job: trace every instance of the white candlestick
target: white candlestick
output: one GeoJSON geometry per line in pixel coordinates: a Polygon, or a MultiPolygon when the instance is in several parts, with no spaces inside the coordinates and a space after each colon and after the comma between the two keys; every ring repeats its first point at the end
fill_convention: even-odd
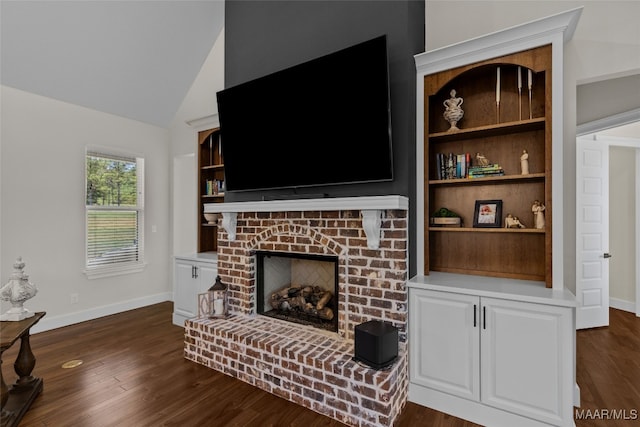
{"type": "Polygon", "coordinates": [[[518,68],[517,80],[518,84],[518,89],[521,89],[522,87],[521,71],[521,67],[519,65],[518,68]]]}
{"type": "Polygon", "coordinates": [[[500,67],[497,67],[497,72],[496,91],[496,103],[499,103],[500,101],[500,67]]]}
{"type": "Polygon", "coordinates": [[[532,72],[530,68],[528,71],[528,89],[531,90],[532,86],[532,72]]]}

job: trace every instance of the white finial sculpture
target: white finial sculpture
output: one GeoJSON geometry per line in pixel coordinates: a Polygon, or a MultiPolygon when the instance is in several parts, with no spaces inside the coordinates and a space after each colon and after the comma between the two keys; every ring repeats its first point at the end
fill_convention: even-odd
{"type": "Polygon", "coordinates": [[[37,287],[28,281],[28,275],[23,272],[25,264],[19,256],[13,264],[14,271],[10,276],[9,281],[0,290],[0,299],[8,301],[12,304],[12,308],[0,316],[0,321],[19,321],[31,317],[35,314],[24,308],[24,303],[37,294],[37,287]]]}
{"type": "Polygon", "coordinates": [[[443,115],[445,119],[450,123],[450,127],[448,130],[448,132],[458,131],[457,123],[461,120],[464,115],[464,112],[461,106],[463,102],[463,97],[456,97],[456,90],[451,90],[450,94],[450,98],[444,101],[443,104],[445,107],[445,111],[443,115]]]}

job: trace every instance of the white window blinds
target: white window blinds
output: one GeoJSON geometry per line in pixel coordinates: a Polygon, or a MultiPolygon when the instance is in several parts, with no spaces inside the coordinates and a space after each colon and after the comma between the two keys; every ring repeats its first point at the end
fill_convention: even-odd
{"type": "Polygon", "coordinates": [[[86,151],[86,270],[89,275],[117,274],[137,269],[143,265],[143,232],[144,228],[143,193],[143,159],[139,158],[91,151],[86,151]]]}

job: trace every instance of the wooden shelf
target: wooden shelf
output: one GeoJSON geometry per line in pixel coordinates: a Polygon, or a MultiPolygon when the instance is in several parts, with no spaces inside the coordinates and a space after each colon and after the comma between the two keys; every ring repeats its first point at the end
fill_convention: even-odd
{"type": "Polygon", "coordinates": [[[204,171],[209,170],[223,170],[224,168],[224,164],[217,164],[215,165],[202,166],[201,169],[202,170],[204,171]]]}
{"type": "Polygon", "coordinates": [[[202,198],[210,199],[223,198],[224,198],[224,193],[217,193],[219,194],[207,195],[201,195],[202,198]]]}
{"type": "Polygon", "coordinates": [[[476,127],[468,129],[463,129],[453,132],[441,132],[429,134],[428,137],[434,142],[455,141],[470,138],[477,138],[503,135],[507,135],[519,132],[528,132],[534,130],[544,129],[546,120],[544,116],[539,118],[529,119],[520,121],[510,122],[476,127]]]}
{"type": "Polygon", "coordinates": [[[438,186],[447,185],[463,185],[484,184],[488,184],[510,183],[514,181],[536,181],[538,180],[543,181],[546,176],[544,173],[533,173],[535,174],[521,175],[508,175],[492,177],[478,178],[446,179],[448,180],[429,180],[429,185],[434,185],[438,186]]]}
{"type": "Polygon", "coordinates": [[[537,234],[544,234],[546,230],[542,229],[533,229],[529,228],[521,229],[497,228],[480,228],[458,227],[430,227],[427,229],[431,232],[459,232],[482,233],[494,233],[537,234]]]}

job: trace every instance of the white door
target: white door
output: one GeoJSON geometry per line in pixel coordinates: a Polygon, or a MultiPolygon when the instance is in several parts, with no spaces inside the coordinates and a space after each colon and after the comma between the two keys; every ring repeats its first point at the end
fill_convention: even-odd
{"type": "Polygon", "coordinates": [[[609,325],[609,265],[608,261],[609,239],[609,190],[608,186],[609,166],[609,147],[607,143],[581,136],[577,141],[576,188],[576,295],[579,305],[576,311],[576,325],[577,329],[605,326],[609,325]]]}
{"type": "Polygon", "coordinates": [[[479,337],[479,297],[473,296],[417,289],[410,289],[410,322],[410,374],[411,382],[457,396],[476,401],[480,399],[479,386],[480,376],[479,337]]]}
{"type": "Polygon", "coordinates": [[[481,302],[482,307],[481,360],[481,401],[488,405],[554,425],[572,425],[572,390],[573,376],[571,347],[574,333],[571,308],[496,299],[482,297],[481,302]]]}

